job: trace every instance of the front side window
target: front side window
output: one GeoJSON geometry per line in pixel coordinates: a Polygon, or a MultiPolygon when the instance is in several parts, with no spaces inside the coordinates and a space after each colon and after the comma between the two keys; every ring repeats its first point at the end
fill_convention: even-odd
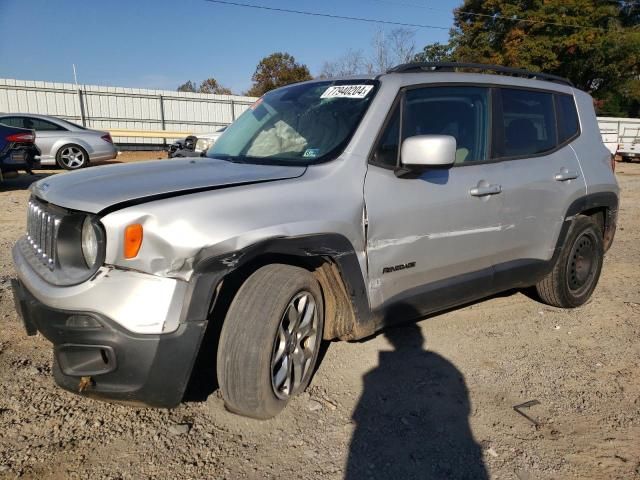
{"type": "Polygon", "coordinates": [[[294,85],[267,93],[230,126],[207,152],[208,157],[251,163],[269,163],[289,165],[304,165],[328,160],[338,155],[350,139],[375,95],[376,82],[372,80],[350,80],[346,81],[324,81],[294,85]]]}
{"type": "Polygon", "coordinates": [[[459,87],[429,87],[408,89],[405,93],[402,106],[398,105],[390,117],[373,153],[372,163],[394,168],[397,164],[400,141],[413,136],[424,135],[449,135],[456,139],[457,146],[455,164],[465,164],[488,160],[489,116],[490,105],[488,89],[481,87],[459,87]],[[402,122],[400,122],[400,111],[402,111],[402,122]],[[400,135],[400,124],[402,123],[402,134],[400,135]]]}
{"type": "Polygon", "coordinates": [[[545,92],[518,89],[500,88],[501,103],[502,108],[495,123],[498,132],[494,148],[496,158],[518,157],[542,154],[555,148],[557,144],[555,115],[553,94],[545,92]]]}
{"type": "Polygon", "coordinates": [[[429,87],[408,90],[405,95],[405,102],[403,112],[402,139],[420,135],[446,135],[453,136],[456,140],[457,146],[455,164],[460,164],[485,161],[488,159],[489,118],[489,96],[487,87],[429,87]]]}

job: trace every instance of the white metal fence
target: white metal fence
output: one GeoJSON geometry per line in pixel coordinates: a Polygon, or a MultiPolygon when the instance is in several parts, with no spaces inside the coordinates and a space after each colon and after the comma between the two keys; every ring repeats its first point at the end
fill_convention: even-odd
{"type": "MultiPolygon", "coordinates": [[[[145,89],[86,85],[6,79],[0,79],[0,113],[33,113],[57,116],[93,128],[107,130],[140,130],[151,131],[166,130],[169,135],[209,132],[231,123],[257,99],[250,97],[231,95],[217,95],[145,89]]],[[[121,144],[161,144],[165,141],[172,141],[175,137],[154,138],[122,137],[114,136],[114,142],[121,144]]]]}
{"type": "MultiPolygon", "coordinates": [[[[98,86],[6,79],[0,79],[0,113],[33,113],[57,116],[92,128],[111,130],[166,131],[168,136],[157,138],[145,138],[114,135],[114,141],[119,144],[162,144],[191,133],[210,132],[231,123],[257,99],[253,97],[230,95],[216,95],[132,88],[98,86]]],[[[605,144],[614,154],[617,144],[639,136],[640,119],[631,119],[600,117],[598,121],[605,144]]]]}

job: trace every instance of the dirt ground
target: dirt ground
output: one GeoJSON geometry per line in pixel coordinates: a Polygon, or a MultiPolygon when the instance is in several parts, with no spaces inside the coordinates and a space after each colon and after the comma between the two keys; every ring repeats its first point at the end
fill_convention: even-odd
{"type": "MultiPolygon", "coordinates": [[[[14,311],[9,283],[14,274],[9,248],[23,232],[30,177],[24,175],[0,185],[0,478],[103,478],[108,479],[171,478],[214,478],[439,479],[458,478],[481,479],[640,479],[640,164],[620,163],[617,171],[622,193],[618,232],[592,301],[577,310],[562,310],[548,307],[519,292],[508,293],[404,327],[392,329],[364,342],[330,344],[309,389],[274,420],[260,422],[228,414],[217,392],[204,401],[186,403],[173,410],[142,409],[96,402],[57,389],[51,377],[52,347],[42,336],[27,337],[14,311]],[[530,420],[515,411],[514,406],[534,400],[540,403],[521,410],[530,420]]],[[[159,154],[139,153],[118,160],[135,160],[159,154]]]]}

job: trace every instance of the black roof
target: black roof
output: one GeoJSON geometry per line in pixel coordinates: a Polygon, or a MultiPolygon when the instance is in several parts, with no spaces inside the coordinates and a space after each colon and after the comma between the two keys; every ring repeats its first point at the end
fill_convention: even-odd
{"type": "Polygon", "coordinates": [[[574,87],[573,83],[568,79],[555,75],[538,72],[532,72],[527,70],[496,65],[473,63],[447,62],[415,62],[413,63],[408,63],[396,66],[388,70],[387,73],[404,73],[427,72],[453,72],[459,69],[469,69],[478,70],[525,78],[542,80],[554,82],[574,87]]]}

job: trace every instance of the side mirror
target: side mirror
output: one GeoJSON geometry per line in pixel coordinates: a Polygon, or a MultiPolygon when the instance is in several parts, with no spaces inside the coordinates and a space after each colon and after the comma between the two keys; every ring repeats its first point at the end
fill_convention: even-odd
{"type": "Polygon", "coordinates": [[[440,167],[452,165],[455,161],[456,156],[457,144],[456,140],[453,136],[445,135],[420,135],[406,138],[402,143],[401,154],[401,165],[408,168],[419,167],[438,166],[440,167]]]}

